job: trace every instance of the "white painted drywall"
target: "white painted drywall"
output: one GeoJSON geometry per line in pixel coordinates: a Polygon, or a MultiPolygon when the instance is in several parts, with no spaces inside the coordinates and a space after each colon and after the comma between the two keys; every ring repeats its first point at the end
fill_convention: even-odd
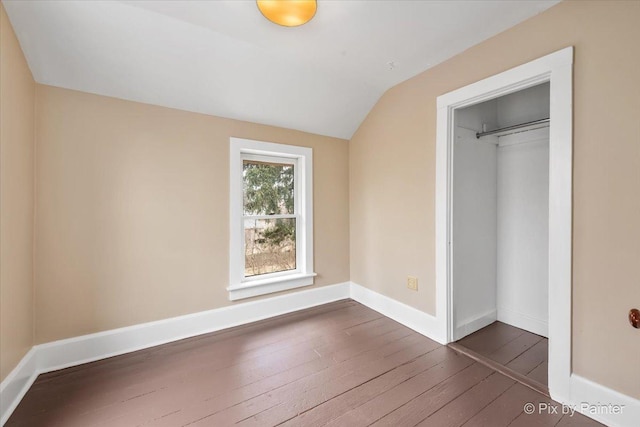
{"type": "Polygon", "coordinates": [[[550,110],[550,83],[546,83],[535,86],[495,99],[496,103],[497,125],[501,128],[539,119],[545,118],[549,118],[550,110]]]}
{"type": "Polygon", "coordinates": [[[475,132],[482,130],[483,124],[489,130],[549,117],[549,84],[547,83],[456,111],[455,118],[455,139],[453,153],[453,173],[452,262],[454,338],[459,339],[497,320],[546,336],[548,327],[548,129],[525,132],[502,137],[484,137],[479,141],[475,136],[475,132]]]}
{"type": "Polygon", "coordinates": [[[543,336],[548,336],[548,258],[549,158],[549,133],[547,128],[500,137],[497,160],[497,215],[497,316],[498,320],[543,336]]]}
{"type": "Polygon", "coordinates": [[[455,111],[455,125],[464,128],[476,131],[481,131],[484,123],[490,131],[498,127],[498,117],[497,113],[498,99],[494,99],[485,102],[461,109],[455,111]]]}
{"type": "Polygon", "coordinates": [[[453,255],[452,274],[454,307],[455,339],[459,339],[491,323],[496,320],[496,291],[497,181],[497,149],[495,144],[477,141],[475,131],[456,126],[453,159],[453,192],[452,245],[453,255]]]}

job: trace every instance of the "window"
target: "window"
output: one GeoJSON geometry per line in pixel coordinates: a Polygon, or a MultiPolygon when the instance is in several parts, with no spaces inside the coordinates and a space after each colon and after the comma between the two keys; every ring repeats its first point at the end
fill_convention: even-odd
{"type": "Polygon", "coordinates": [[[235,300],[305,286],[312,285],[315,275],[313,271],[312,170],[312,152],[310,148],[231,138],[230,145],[230,273],[229,298],[235,300]]]}

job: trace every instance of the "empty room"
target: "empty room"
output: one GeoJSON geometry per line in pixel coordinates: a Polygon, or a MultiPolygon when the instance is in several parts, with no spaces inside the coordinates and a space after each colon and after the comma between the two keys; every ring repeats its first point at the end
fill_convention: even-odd
{"type": "Polygon", "coordinates": [[[517,427],[522,426],[640,427],[640,1],[628,0],[0,0],[0,427],[351,426],[517,427]]]}

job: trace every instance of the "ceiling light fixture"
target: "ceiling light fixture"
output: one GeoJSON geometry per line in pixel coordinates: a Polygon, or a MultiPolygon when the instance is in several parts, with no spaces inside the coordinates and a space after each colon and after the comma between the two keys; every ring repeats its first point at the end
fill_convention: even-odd
{"type": "Polygon", "coordinates": [[[259,11],[270,21],[279,25],[289,27],[295,27],[305,24],[313,18],[317,9],[317,0],[256,0],[259,11]]]}

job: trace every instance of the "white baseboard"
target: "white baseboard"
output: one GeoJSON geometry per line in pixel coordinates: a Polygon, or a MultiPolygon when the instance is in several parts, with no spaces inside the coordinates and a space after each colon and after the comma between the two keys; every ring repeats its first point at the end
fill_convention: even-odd
{"type": "MultiPolygon", "coordinates": [[[[447,342],[439,333],[441,326],[435,317],[354,283],[346,282],[340,284],[311,289],[208,311],[53,342],[34,346],[0,385],[0,426],[5,423],[39,374],[48,372],[195,336],[276,316],[343,299],[350,298],[442,344],[447,342]]],[[[640,416],[640,401],[573,374],[571,378],[571,396],[551,396],[556,400],[569,405],[588,416],[612,427],[635,427],[640,416]],[[607,405],[625,405],[621,414],[590,413],[581,406],[582,402],[607,405]]]]}
{"type": "Polygon", "coordinates": [[[548,321],[535,318],[517,311],[502,307],[498,307],[497,312],[497,320],[502,322],[544,337],[549,337],[549,330],[548,321]]]}
{"type": "Polygon", "coordinates": [[[31,386],[37,377],[38,373],[37,364],[37,351],[32,347],[18,364],[7,376],[0,385],[0,425],[4,425],[19,403],[31,386]]]}
{"type": "Polygon", "coordinates": [[[466,320],[460,325],[455,328],[454,335],[454,340],[458,340],[491,324],[497,320],[497,310],[490,310],[490,311],[471,319],[466,320]]]}
{"type": "MultiPolygon", "coordinates": [[[[611,427],[637,427],[640,416],[640,401],[588,380],[574,374],[571,377],[571,396],[552,396],[556,401],[569,405],[585,415],[611,427]],[[581,410],[583,401],[592,404],[603,404],[624,405],[622,414],[614,415],[601,414],[595,415],[587,411],[581,410]]],[[[445,337],[441,337],[438,331],[442,329],[435,317],[411,307],[357,284],[351,282],[351,298],[360,303],[442,344],[446,344],[445,337]]],[[[466,323],[471,326],[485,322],[491,323],[495,320],[496,312],[492,311],[466,323]]]]}
{"type": "Polygon", "coordinates": [[[390,298],[355,283],[351,282],[351,298],[356,301],[384,315],[441,344],[446,345],[446,337],[440,336],[440,325],[435,317],[424,312],[390,298]]]}
{"type": "Polygon", "coordinates": [[[611,427],[638,427],[640,418],[640,400],[633,398],[589,380],[573,373],[570,380],[571,384],[571,395],[568,403],[563,403],[569,404],[579,412],[604,424],[611,427]],[[610,413],[612,407],[607,405],[617,405],[621,406],[621,413],[610,413]]]}
{"type": "Polygon", "coordinates": [[[197,313],[71,338],[34,346],[0,385],[0,425],[4,425],[23,397],[39,374],[53,371],[139,350],[199,335],[249,323],[343,299],[350,298],[350,282],[344,282],[339,284],[320,287],[197,313]]]}

